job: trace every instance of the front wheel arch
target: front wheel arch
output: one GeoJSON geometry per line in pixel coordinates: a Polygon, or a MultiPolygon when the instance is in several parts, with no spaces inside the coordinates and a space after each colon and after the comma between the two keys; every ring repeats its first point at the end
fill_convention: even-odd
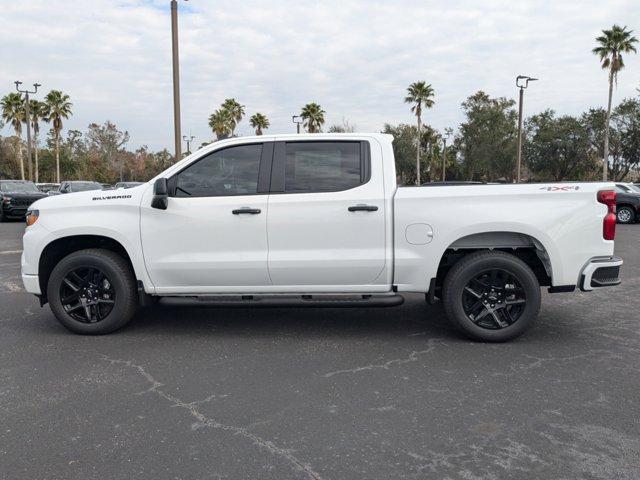
{"type": "Polygon", "coordinates": [[[104,249],[115,253],[122,257],[128,264],[128,265],[135,278],[135,270],[130,256],[124,246],[116,240],[110,237],[99,235],[75,235],[58,238],[46,245],[40,256],[38,267],[38,273],[41,293],[41,301],[43,304],[47,302],[47,287],[50,275],[57,264],[65,257],[77,251],[88,249],[104,249]]]}

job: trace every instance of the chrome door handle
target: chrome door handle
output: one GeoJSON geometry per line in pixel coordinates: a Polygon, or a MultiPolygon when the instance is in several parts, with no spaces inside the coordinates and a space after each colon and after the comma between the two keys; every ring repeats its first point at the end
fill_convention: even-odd
{"type": "Polygon", "coordinates": [[[260,214],[262,210],[247,207],[243,207],[241,208],[232,210],[232,214],[236,215],[243,214],[260,214]]]}

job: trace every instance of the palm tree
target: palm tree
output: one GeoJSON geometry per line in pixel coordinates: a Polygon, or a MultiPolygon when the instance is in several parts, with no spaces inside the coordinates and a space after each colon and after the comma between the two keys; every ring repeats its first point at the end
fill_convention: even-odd
{"type": "Polygon", "coordinates": [[[307,129],[307,133],[317,133],[321,132],[321,128],[325,121],[324,116],[326,112],[322,109],[320,105],[314,102],[305,105],[302,109],[300,115],[304,121],[304,125],[307,129]]]}
{"type": "Polygon", "coordinates": [[[222,108],[215,111],[209,118],[209,125],[210,127],[216,135],[217,139],[220,140],[227,138],[233,131],[235,120],[230,111],[222,108]]]}
{"type": "Polygon", "coordinates": [[[10,93],[2,98],[0,105],[2,109],[2,117],[3,121],[11,124],[14,130],[16,135],[19,139],[18,146],[18,155],[20,164],[21,176],[22,180],[25,180],[24,165],[22,154],[22,146],[21,142],[22,124],[25,119],[25,114],[24,101],[19,93],[10,93]]]}
{"type": "Polygon", "coordinates": [[[34,141],[33,139],[35,158],[35,182],[39,182],[39,175],[38,170],[39,170],[38,147],[39,122],[45,119],[46,115],[46,106],[44,103],[37,100],[31,99],[29,103],[30,115],[30,119],[34,134],[34,141]]]}
{"type": "Polygon", "coordinates": [[[431,85],[423,81],[412,83],[407,89],[407,94],[404,101],[407,103],[412,104],[411,111],[417,116],[417,131],[416,176],[416,184],[420,186],[420,158],[421,136],[421,117],[423,108],[431,108],[434,104],[434,91],[431,85]]]}
{"type": "Polygon", "coordinates": [[[250,124],[255,130],[256,135],[263,135],[263,129],[269,129],[270,123],[268,119],[265,115],[260,113],[256,113],[249,120],[250,124]]]}
{"type": "Polygon", "coordinates": [[[54,134],[55,146],[56,168],[56,182],[60,184],[60,168],[59,155],[60,133],[63,127],[62,119],[66,119],[72,114],[71,110],[72,104],[69,100],[69,96],[58,90],[52,90],[45,96],[45,108],[44,117],[45,121],[52,122],[52,126],[54,134]]]}
{"type": "Polygon", "coordinates": [[[607,181],[607,174],[609,151],[609,128],[612,105],[612,97],[614,80],[617,84],[617,76],[619,71],[624,67],[624,63],[622,53],[637,53],[634,44],[639,40],[631,34],[634,32],[626,27],[622,28],[617,25],[613,25],[611,29],[602,31],[603,35],[596,38],[598,46],[591,51],[600,58],[602,69],[609,69],[609,81],[608,104],[605,129],[603,157],[603,180],[607,181]]]}
{"type": "Polygon", "coordinates": [[[231,127],[231,136],[234,136],[235,132],[235,129],[240,121],[241,121],[245,113],[244,109],[244,105],[239,104],[234,98],[229,98],[224,101],[221,106],[221,110],[227,110],[232,118],[231,127]]]}

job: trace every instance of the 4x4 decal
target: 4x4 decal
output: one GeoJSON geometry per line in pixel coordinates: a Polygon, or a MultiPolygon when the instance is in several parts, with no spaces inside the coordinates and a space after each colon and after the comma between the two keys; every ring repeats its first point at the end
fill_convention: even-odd
{"type": "Polygon", "coordinates": [[[580,189],[580,187],[578,186],[550,186],[546,187],[540,187],[540,190],[549,191],[547,192],[556,191],[570,191],[574,190],[576,191],[580,189]]]}

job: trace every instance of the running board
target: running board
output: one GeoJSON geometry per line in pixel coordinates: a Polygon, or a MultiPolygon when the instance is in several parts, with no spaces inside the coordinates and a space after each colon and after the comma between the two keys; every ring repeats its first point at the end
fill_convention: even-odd
{"type": "Polygon", "coordinates": [[[256,295],[229,296],[207,295],[203,296],[172,296],[160,297],[159,304],[171,306],[208,307],[316,307],[339,308],[368,307],[389,307],[401,305],[405,299],[400,295],[304,295],[292,296],[278,295],[274,296],[256,295]]]}

